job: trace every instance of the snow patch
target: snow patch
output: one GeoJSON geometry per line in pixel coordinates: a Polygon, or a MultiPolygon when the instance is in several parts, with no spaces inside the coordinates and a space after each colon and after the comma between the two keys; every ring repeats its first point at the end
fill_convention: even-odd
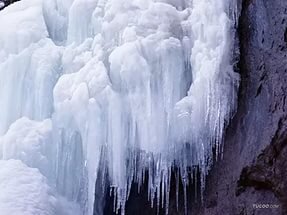
{"type": "Polygon", "coordinates": [[[20,161],[14,160],[9,160],[5,161],[0,161],[0,208],[1,214],[6,215],[32,215],[36,214],[47,215],[53,215],[57,214],[58,206],[59,202],[48,185],[45,178],[40,173],[37,169],[30,168],[28,167],[20,161]]]}

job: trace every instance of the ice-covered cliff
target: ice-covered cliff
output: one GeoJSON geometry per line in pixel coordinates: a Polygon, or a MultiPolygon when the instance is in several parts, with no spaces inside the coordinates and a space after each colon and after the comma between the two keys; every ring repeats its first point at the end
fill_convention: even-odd
{"type": "MultiPolygon", "coordinates": [[[[171,169],[176,165],[179,169],[180,179],[184,185],[188,184],[188,167],[199,166],[202,172],[202,185],[212,160],[213,147],[217,155],[221,153],[221,146],[224,127],[229,121],[236,106],[236,98],[239,79],[238,74],[234,72],[232,55],[233,47],[233,1],[217,0],[75,0],[23,0],[9,6],[0,12],[0,136],[0,156],[4,161],[0,165],[14,165],[39,178],[41,174],[48,181],[42,184],[51,187],[62,210],[54,210],[51,214],[63,214],[64,206],[66,213],[93,214],[96,181],[99,173],[108,174],[111,190],[116,196],[115,209],[123,214],[132,182],[137,181],[140,187],[147,172],[149,196],[152,205],[157,198],[157,205],[165,208],[168,214],[171,169]],[[38,168],[37,172],[29,168],[38,168]],[[10,159],[21,160],[16,162],[10,159]]],[[[54,202],[50,205],[45,200],[48,212],[54,208],[54,202]]],[[[40,194],[38,198],[45,198],[46,193],[40,194]]],[[[40,187],[38,178],[34,186],[40,187]]],[[[7,178],[14,176],[9,171],[7,178]]],[[[6,208],[9,201],[3,200],[6,208]]]]}

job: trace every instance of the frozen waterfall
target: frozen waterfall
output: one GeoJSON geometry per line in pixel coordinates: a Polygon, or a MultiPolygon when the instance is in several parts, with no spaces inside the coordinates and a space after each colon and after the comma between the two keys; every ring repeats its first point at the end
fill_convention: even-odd
{"type": "Polygon", "coordinates": [[[95,189],[98,173],[106,172],[109,177],[109,183],[116,197],[115,210],[123,214],[132,182],[136,181],[141,185],[148,171],[148,186],[151,205],[156,200],[165,199],[164,205],[167,214],[171,171],[174,166],[179,167],[182,183],[187,186],[187,168],[197,166],[201,168],[203,184],[212,159],[212,148],[220,155],[224,129],[235,110],[239,75],[233,71],[233,53],[234,39],[232,11],[234,10],[233,0],[21,0],[0,11],[0,157],[0,187],[10,194],[6,197],[0,194],[0,209],[7,215],[13,214],[14,209],[9,201],[17,201],[20,208],[32,199],[38,199],[25,214],[61,215],[66,214],[92,215],[95,198],[95,189]],[[17,187],[17,192],[10,192],[8,187],[17,187]],[[7,179],[17,177],[10,184],[6,185],[7,179]],[[33,192],[26,196],[22,192],[33,192]]]}

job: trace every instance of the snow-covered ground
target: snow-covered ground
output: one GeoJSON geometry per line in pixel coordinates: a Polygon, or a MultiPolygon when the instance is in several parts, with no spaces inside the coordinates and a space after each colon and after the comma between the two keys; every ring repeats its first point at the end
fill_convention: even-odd
{"type": "Polygon", "coordinates": [[[149,172],[149,193],[151,201],[161,196],[157,192],[168,197],[171,168],[174,162],[182,169],[181,176],[184,184],[188,184],[185,170],[189,166],[200,165],[204,180],[213,146],[219,153],[224,127],[232,115],[235,106],[239,77],[233,70],[231,51],[233,47],[231,28],[233,24],[227,13],[231,3],[225,0],[67,0],[23,0],[9,6],[0,12],[0,136],[0,174],[0,188],[5,187],[0,197],[0,212],[6,214],[34,214],[79,214],[91,215],[93,211],[95,186],[98,171],[103,171],[104,167],[99,165],[101,157],[107,166],[109,179],[117,197],[116,209],[121,209],[122,215],[132,181],[142,182],[144,170],[149,172]],[[19,201],[19,208],[10,205],[19,201]],[[6,185],[9,178],[16,178],[6,185]],[[190,150],[184,150],[188,142],[190,150]],[[29,205],[26,210],[23,205],[29,205]]]}

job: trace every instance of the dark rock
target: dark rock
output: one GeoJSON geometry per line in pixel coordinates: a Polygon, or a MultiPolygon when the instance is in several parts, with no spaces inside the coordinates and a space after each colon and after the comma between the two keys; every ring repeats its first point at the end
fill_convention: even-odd
{"type": "MultiPolygon", "coordinates": [[[[287,150],[287,117],[279,119],[278,128],[269,146],[267,146],[257,158],[254,164],[250,166],[244,168],[241,173],[240,179],[238,182],[238,189],[244,192],[246,187],[253,187],[257,189],[263,189],[272,191],[281,203],[283,208],[284,214],[287,214],[287,150]]],[[[241,192],[237,193],[240,194],[241,192]]]]}

